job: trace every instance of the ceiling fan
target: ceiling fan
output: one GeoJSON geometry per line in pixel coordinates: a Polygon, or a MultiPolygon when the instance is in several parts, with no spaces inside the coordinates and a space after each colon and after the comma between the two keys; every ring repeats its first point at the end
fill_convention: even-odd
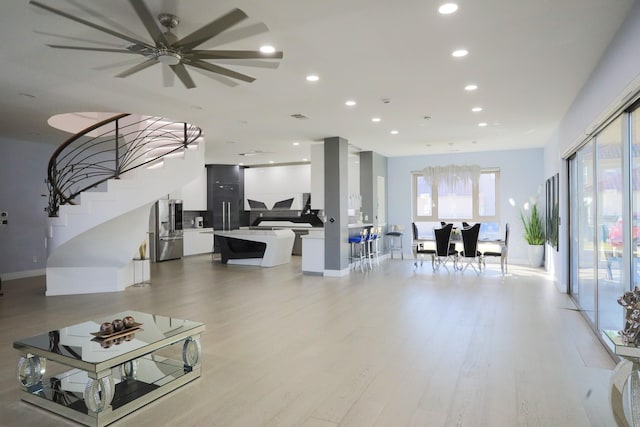
{"type": "MultiPolygon", "coordinates": [[[[165,76],[165,86],[168,86],[173,75],[177,76],[188,90],[196,86],[185,66],[188,66],[214,73],[217,80],[232,86],[236,85],[234,79],[251,83],[255,78],[209,62],[204,60],[281,59],[284,54],[280,51],[265,53],[257,50],[199,50],[194,48],[214,38],[249,17],[244,12],[237,8],[184,37],[178,38],[172,31],[178,26],[179,18],[173,14],[165,13],[158,14],[158,22],[167,30],[163,32],[147,7],[142,0],[128,0],[154,42],[142,41],[43,4],[35,0],[31,0],[30,4],[124,40],[132,44],[123,49],[56,45],[47,45],[53,48],[101,52],[111,52],[143,55],[146,60],[114,76],[124,78],[158,63],[166,65],[173,73],[169,73],[169,77],[165,76]]],[[[266,26],[262,24],[250,28],[251,35],[266,31],[266,26]]],[[[246,65],[260,66],[255,63],[247,63],[246,65]]]]}

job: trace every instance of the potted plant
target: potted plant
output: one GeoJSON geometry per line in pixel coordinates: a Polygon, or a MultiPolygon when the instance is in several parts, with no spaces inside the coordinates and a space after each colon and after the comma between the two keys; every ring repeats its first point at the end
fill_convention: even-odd
{"type": "Polygon", "coordinates": [[[524,230],[524,236],[529,246],[528,251],[529,262],[532,267],[538,267],[542,265],[544,254],[545,232],[543,219],[540,215],[536,204],[534,203],[531,207],[530,212],[527,214],[521,211],[520,215],[524,230]]]}

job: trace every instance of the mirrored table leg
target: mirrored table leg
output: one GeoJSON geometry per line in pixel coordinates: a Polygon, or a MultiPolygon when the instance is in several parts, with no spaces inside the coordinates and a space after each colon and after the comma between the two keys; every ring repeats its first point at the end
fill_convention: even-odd
{"type": "Polygon", "coordinates": [[[113,378],[111,374],[98,379],[89,379],[84,391],[84,401],[89,411],[96,413],[104,411],[109,408],[115,392],[115,387],[113,378]]]}
{"type": "Polygon", "coordinates": [[[17,368],[17,378],[20,384],[26,389],[30,391],[37,389],[42,389],[43,385],[42,380],[46,370],[46,359],[28,354],[28,355],[19,357],[17,368]]]}
{"type": "Polygon", "coordinates": [[[193,367],[199,363],[201,355],[201,346],[199,337],[189,337],[184,341],[182,354],[184,363],[185,371],[191,371],[193,367]]]}

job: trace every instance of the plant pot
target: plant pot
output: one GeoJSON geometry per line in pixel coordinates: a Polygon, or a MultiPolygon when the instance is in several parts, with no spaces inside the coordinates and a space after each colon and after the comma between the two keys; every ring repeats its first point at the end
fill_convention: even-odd
{"type": "Polygon", "coordinates": [[[544,254],[544,245],[528,245],[528,256],[529,262],[531,267],[539,267],[543,264],[544,254]]]}

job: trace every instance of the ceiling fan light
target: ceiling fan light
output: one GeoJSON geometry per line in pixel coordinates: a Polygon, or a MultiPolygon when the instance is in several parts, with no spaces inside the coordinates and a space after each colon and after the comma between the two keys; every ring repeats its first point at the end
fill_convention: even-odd
{"type": "Polygon", "coordinates": [[[172,52],[167,52],[169,51],[165,52],[162,52],[158,53],[157,58],[160,63],[167,65],[175,65],[179,64],[182,58],[181,57],[178,53],[172,52]]]}
{"type": "Polygon", "coordinates": [[[264,45],[259,48],[260,52],[264,54],[272,54],[275,52],[275,48],[272,46],[268,45],[264,45]]]}

